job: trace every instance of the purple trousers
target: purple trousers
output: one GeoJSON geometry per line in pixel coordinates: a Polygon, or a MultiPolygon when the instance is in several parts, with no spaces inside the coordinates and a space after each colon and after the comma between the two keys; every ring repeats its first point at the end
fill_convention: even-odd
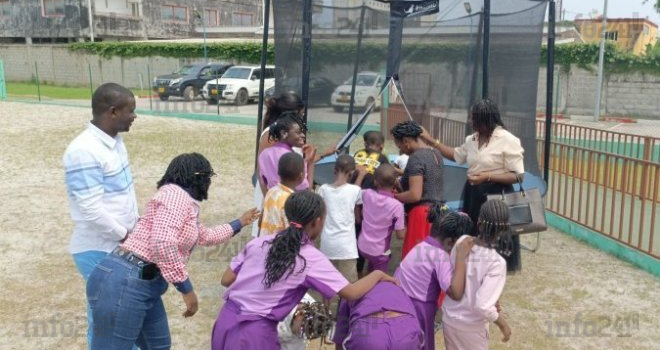
{"type": "Polygon", "coordinates": [[[212,338],[212,350],[229,350],[246,349],[269,350],[280,350],[281,348],[278,340],[277,329],[277,321],[270,320],[259,316],[249,315],[241,315],[238,307],[230,301],[227,301],[220,312],[213,327],[212,338]]]}
{"type": "Polygon", "coordinates": [[[384,271],[382,272],[388,273],[388,268],[390,257],[389,255],[385,255],[373,256],[360,251],[360,253],[368,263],[368,271],[371,272],[377,270],[384,271]]]}
{"type": "Polygon", "coordinates": [[[423,334],[415,317],[408,315],[389,318],[375,318],[365,317],[358,320],[352,325],[350,332],[343,342],[343,349],[348,350],[420,350],[423,340],[423,334]]]}
{"type": "Polygon", "coordinates": [[[425,302],[410,298],[415,308],[417,315],[417,319],[424,334],[424,345],[422,349],[427,350],[435,350],[435,332],[434,328],[435,320],[435,315],[438,309],[437,302],[433,301],[429,302],[425,302]]]}

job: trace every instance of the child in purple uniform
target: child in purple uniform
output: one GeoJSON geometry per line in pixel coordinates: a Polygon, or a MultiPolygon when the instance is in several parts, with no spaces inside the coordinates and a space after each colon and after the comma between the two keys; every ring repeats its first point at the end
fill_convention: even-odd
{"type": "Polygon", "coordinates": [[[465,286],[466,266],[465,259],[474,240],[465,240],[456,248],[460,255],[457,259],[455,270],[452,269],[448,252],[459,237],[469,234],[473,226],[469,216],[461,213],[452,212],[442,215],[442,209],[440,205],[433,205],[429,212],[429,220],[432,224],[430,236],[415,246],[401,263],[395,275],[400,282],[402,288],[411,299],[416,311],[418,320],[425,335],[425,343],[423,350],[435,350],[434,321],[438,306],[438,297],[441,290],[445,291],[449,297],[458,300],[462,298],[465,286]]]}
{"type": "Polygon", "coordinates": [[[336,329],[333,339],[337,350],[373,350],[380,349],[419,350],[424,340],[423,333],[415,317],[415,310],[413,304],[400,287],[391,283],[378,283],[375,287],[361,298],[355,301],[349,302],[342,300],[338,309],[336,329]]]}
{"type": "Polygon", "coordinates": [[[390,257],[389,253],[391,236],[394,231],[400,240],[405,234],[404,209],[403,204],[394,198],[393,191],[395,187],[397,175],[395,168],[389,164],[381,164],[375,171],[375,180],[376,189],[368,189],[363,191],[362,195],[363,209],[362,230],[358,240],[358,250],[368,263],[369,271],[381,270],[387,272],[390,257]]]}
{"type": "Polygon", "coordinates": [[[290,226],[276,235],[256,238],[249,242],[242,252],[234,258],[222,278],[221,283],[228,288],[224,295],[225,303],[214,325],[212,337],[212,350],[256,349],[261,350],[280,349],[277,331],[277,323],[285,318],[292,309],[296,307],[308,289],[312,288],[328,299],[337,294],[343,299],[355,300],[361,297],[380,281],[390,281],[395,282],[393,278],[379,271],[373,273],[351,284],[334,268],[330,262],[313,244],[323,228],[325,215],[325,208],[322,197],[310,191],[303,191],[292,194],[285,203],[285,210],[290,226]]]}

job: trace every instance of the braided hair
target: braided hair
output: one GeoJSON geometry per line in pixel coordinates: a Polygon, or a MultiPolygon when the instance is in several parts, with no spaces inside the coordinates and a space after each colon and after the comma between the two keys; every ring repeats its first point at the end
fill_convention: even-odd
{"type": "Polygon", "coordinates": [[[211,177],[215,175],[210,163],[204,156],[198,153],[186,153],[177,156],[170,162],[164,175],[157,183],[157,189],[168,184],[176,184],[187,192],[196,200],[201,201],[208,198],[208,192],[211,182],[211,177]]]}
{"type": "Polygon", "coordinates": [[[482,136],[489,138],[497,126],[505,127],[500,115],[498,107],[496,103],[488,98],[486,98],[472,105],[470,112],[471,116],[473,129],[478,132],[482,133],[482,136]]]}
{"type": "Polygon", "coordinates": [[[397,140],[401,141],[405,137],[407,137],[415,139],[419,138],[422,133],[422,129],[420,125],[416,122],[411,120],[407,120],[399,123],[394,126],[390,131],[393,137],[397,140]]]}
{"type": "Polygon", "coordinates": [[[294,272],[297,256],[303,260],[303,265],[299,272],[303,272],[306,267],[306,261],[300,254],[301,247],[307,238],[306,234],[303,230],[304,226],[325,215],[325,205],[322,198],[317,194],[311,191],[294,192],[285,202],[285,213],[290,223],[290,226],[277,234],[273,240],[263,244],[272,244],[267,253],[263,283],[266,288],[270,288],[275,283],[284,277],[284,279],[294,272]]]}
{"type": "Polygon", "coordinates": [[[267,110],[265,116],[264,127],[269,126],[279,119],[283,113],[292,111],[297,113],[301,109],[306,106],[300,96],[293,92],[284,92],[278,96],[268,99],[266,103],[267,110]]]}
{"type": "Polygon", "coordinates": [[[498,244],[501,245],[503,241],[510,237],[510,229],[508,208],[505,202],[500,200],[488,200],[481,207],[477,223],[477,226],[480,236],[488,246],[493,247],[498,244]]]}
{"type": "Polygon", "coordinates": [[[294,124],[298,124],[303,134],[307,134],[307,125],[297,113],[292,111],[287,111],[282,113],[278,119],[270,125],[269,134],[269,139],[272,141],[280,141],[285,133],[289,131],[294,124]]]}
{"type": "Polygon", "coordinates": [[[462,212],[450,211],[445,204],[438,203],[434,203],[429,209],[427,217],[427,221],[432,224],[431,229],[431,236],[442,241],[448,240],[455,241],[463,235],[469,235],[473,227],[473,223],[469,216],[462,212]]]}

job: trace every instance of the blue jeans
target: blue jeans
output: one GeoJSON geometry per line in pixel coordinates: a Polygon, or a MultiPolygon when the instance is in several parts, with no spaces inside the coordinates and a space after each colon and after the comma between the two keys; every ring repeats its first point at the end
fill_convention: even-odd
{"type": "MultiPolygon", "coordinates": [[[[74,262],[78,270],[82,276],[85,282],[87,282],[89,276],[98,263],[105,257],[108,253],[101,251],[85,251],[87,252],[78,253],[72,255],[74,262]]],[[[92,313],[88,302],[87,309],[87,317],[88,323],[87,334],[88,348],[91,349],[93,329],[92,327],[93,321],[92,317],[92,313]]]]}
{"type": "Polygon", "coordinates": [[[129,350],[135,344],[142,349],[156,350],[161,349],[170,349],[171,341],[166,312],[161,297],[168,288],[168,284],[160,274],[150,280],[144,280],[139,277],[139,268],[118,256],[111,254],[105,257],[95,268],[89,277],[86,291],[88,300],[92,310],[94,335],[92,343],[92,350],[129,350]]]}

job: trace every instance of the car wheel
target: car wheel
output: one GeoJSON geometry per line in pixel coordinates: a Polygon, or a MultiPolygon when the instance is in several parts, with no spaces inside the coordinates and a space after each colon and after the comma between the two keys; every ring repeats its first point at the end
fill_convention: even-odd
{"type": "Polygon", "coordinates": [[[160,100],[163,101],[167,101],[169,98],[169,96],[167,95],[159,95],[160,100]]]}
{"type": "Polygon", "coordinates": [[[208,105],[214,105],[218,103],[218,101],[212,98],[208,98],[206,101],[208,105]]]}
{"type": "Polygon", "coordinates": [[[343,112],[343,107],[339,106],[334,106],[333,109],[336,112],[343,112]]]}
{"type": "Polygon", "coordinates": [[[192,101],[194,99],[195,95],[195,90],[193,86],[188,86],[183,90],[183,94],[184,100],[188,101],[192,101]]]}
{"type": "Polygon", "coordinates": [[[243,89],[240,89],[237,94],[237,95],[235,99],[235,105],[240,106],[247,104],[248,100],[248,95],[247,90],[243,89]]]}

